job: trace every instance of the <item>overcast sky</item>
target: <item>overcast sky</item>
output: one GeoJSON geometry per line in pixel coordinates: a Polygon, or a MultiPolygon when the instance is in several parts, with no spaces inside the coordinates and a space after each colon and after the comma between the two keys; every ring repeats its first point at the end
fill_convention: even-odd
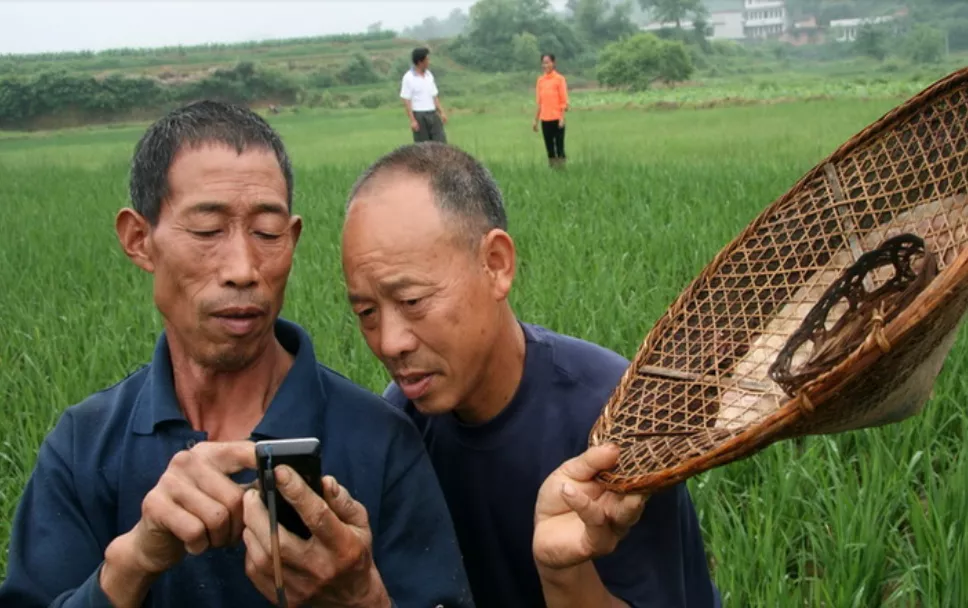
{"type": "MultiPolygon", "coordinates": [[[[474,0],[310,0],[294,1],[184,0],[161,2],[134,0],[90,1],[86,0],[0,0],[0,54],[74,50],[98,50],[121,47],[148,47],[268,39],[365,31],[368,25],[380,21],[384,29],[399,30],[418,23],[430,15],[445,18],[455,7],[468,11],[474,0]]],[[[565,0],[551,2],[557,7],[564,7],[565,0]]]]}

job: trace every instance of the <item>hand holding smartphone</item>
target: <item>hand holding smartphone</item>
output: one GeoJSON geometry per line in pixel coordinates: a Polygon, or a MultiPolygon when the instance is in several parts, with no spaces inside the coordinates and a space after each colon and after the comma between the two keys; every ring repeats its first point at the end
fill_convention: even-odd
{"type": "Polygon", "coordinates": [[[290,503],[275,490],[274,467],[285,464],[291,467],[317,495],[322,496],[320,441],[315,438],[295,438],[297,439],[269,440],[257,442],[255,446],[257,461],[260,496],[270,513],[275,512],[278,523],[287,530],[303,539],[309,539],[311,533],[290,503]]]}
{"type": "Polygon", "coordinates": [[[372,580],[375,569],[371,552],[371,537],[365,507],[351,497],[348,491],[337,484],[324,494],[322,484],[320,442],[314,438],[293,439],[256,442],[255,447],[260,497],[268,512],[268,523],[251,492],[246,495],[246,510],[247,542],[252,553],[246,557],[246,568],[255,568],[259,573],[253,580],[268,598],[271,592],[266,580],[267,558],[271,559],[277,607],[287,608],[289,599],[286,588],[291,583],[293,587],[289,591],[296,606],[313,599],[306,595],[322,589],[315,597],[315,601],[344,603],[347,594],[369,598],[381,597],[385,606],[388,600],[386,589],[372,580]],[[276,486],[274,468],[282,464],[290,466],[319,497],[318,501],[310,499],[302,489],[300,502],[306,504],[307,518],[321,519],[320,527],[327,532],[316,538],[276,486]],[[282,559],[283,540],[278,530],[280,524],[296,536],[308,541],[290,546],[298,562],[289,565],[297,572],[287,570],[282,559]],[[360,558],[367,560],[366,569],[361,569],[360,558]],[[255,526],[262,528],[268,524],[268,539],[264,529],[256,531],[255,526]],[[307,588],[307,576],[312,585],[307,588]],[[356,531],[366,531],[365,536],[356,531]]]}

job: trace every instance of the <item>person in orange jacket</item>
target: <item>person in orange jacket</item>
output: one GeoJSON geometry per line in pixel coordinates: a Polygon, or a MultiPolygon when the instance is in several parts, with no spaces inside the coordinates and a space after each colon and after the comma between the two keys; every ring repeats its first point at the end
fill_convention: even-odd
{"type": "Polygon", "coordinates": [[[565,121],[564,114],[568,107],[568,95],[566,79],[556,69],[555,54],[547,53],[542,55],[541,61],[544,74],[538,77],[536,84],[536,95],[537,109],[533,124],[533,130],[537,133],[539,120],[540,121],[550,167],[559,166],[564,164],[566,160],[564,144],[565,132],[565,121]]]}

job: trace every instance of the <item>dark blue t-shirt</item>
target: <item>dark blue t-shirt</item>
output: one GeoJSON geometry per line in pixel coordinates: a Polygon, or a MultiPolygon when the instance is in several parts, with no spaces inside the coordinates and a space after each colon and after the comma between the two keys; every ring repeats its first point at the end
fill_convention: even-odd
{"type": "MultiPolygon", "coordinates": [[[[142,499],[157,482],[175,453],[207,438],[204,433],[194,431],[181,413],[175,396],[166,338],[161,334],[151,363],[113,386],[67,409],[40,447],[36,466],[19,503],[12,528],[7,577],[0,587],[0,606],[110,608],[97,580],[105,549],[112,539],[130,530],[140,518],[142,499]]],[[[322,442],[322,473],[333,475],[367,510],[373,535],[374,560],[396,607],[472,606],[454,531],[441,491],[417,431],[406,417],[378,397],[317,362],[309,336],[297,325],[279,319],[275,331],[283,345],[296,359],[253,434],[252,440],[314,436],[322,442]]],[[[245,574],[245,544],[236,547],[210,550],[197,557],[189,556],[155,582],[144,605],[151,607],[267,607],[273,604],[257,591],[245,574]]],[[[233,478],[242,484],[251,481],[256,474],[248,470],[233,478]]]]}
{"type": "MultiPolygon", "coordinates": [[[[533,517],[537,493],[545,478],[565,461],[585,451],[591,428],[630,362],[610,350],[530,324],[522,324],[526,339],[525,369],[518,390],[507,407],[493,419],[479,426],[464,425],[452,414],[428,417],[419,413],[394,383],[388,386],[384,396],[411,416],[421,431],[454,521],[476,605],[486,608],[536,607],[545,605],[532,555],[533,517]]],[[[594,562],[608,591],[633,607],[718,607],[719,594],[711,580],[697,517],[685,486],[681,484],[650,497],[640,520],[613,553],[594,562]]]]}

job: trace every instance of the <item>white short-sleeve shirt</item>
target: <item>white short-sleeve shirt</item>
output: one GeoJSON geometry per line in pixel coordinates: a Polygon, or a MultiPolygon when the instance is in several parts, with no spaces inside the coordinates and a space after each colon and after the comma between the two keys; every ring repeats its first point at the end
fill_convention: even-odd
{"type": "Polygon", "coordinates": [[[417,74],[415,70],[411,69],[404,74],[401,84],[400,97],[411,101],[412,111],[431,111],[435,110],[434,98],[438,95],[438,90],[436,86],[434,76],[430,70],[425,70],[422,76],[417,74]]]}

